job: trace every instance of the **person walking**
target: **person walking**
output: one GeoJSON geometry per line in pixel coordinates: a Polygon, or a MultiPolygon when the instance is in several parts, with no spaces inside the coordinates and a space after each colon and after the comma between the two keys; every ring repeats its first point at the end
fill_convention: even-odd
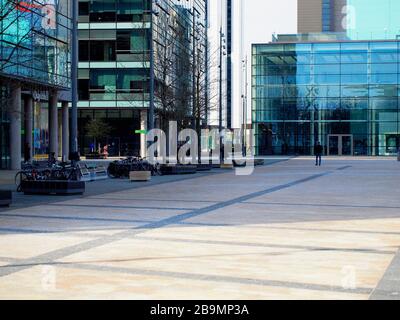
{"type": "Polygon", "coordinates": [[[315,165],[317,166],[321,166],[322,162],[323,147],[320,142],[317,142],[316,146],[315,147],[316,163],[315,165]]]}

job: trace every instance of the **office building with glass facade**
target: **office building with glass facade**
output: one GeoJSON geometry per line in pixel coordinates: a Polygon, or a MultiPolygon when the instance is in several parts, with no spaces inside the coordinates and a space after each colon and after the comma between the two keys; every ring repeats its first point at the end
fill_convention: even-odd
{"type": "MultiPolygon", "coordinates": [[[[192,39],[202,44],[206,43],[206,28],[207,0],[184,1],[174,0],[161,1],[149,0],[119,0],[113,1],[95,0],[79,0],[79,105],[78,121],[80,150],[83,155],[90,151],[93,138],[87,135],[86,124],[92,119],[102,119],[112,128],[107,137],[100,141],[101,145],[108,144],[110,156],[118,156],[143,154],[146,147],[144,135],[135,134],[136,130],[146,130],[151,116],[149,111],[153,103],[156,110],[158,105],[155,93],[163,80],[159,71],[162,67],[157,55],[157,48],[165,47],[178,57],[178,52],[187,51],[186,57],[193,57],[194,47],[192,39]],[[177,35],[176,25],[182,32],[177,35]],[[167,40],[165,34],[169,35],[167,40]]],[[[176,86],[182,85],[186,87],[192,85],[191,70],[185,74],[187,82],[175,81],[176,86]]],[[[184,63],[182,59],[176,58],[173,66],[178,66],[184,63]]],[[[172,69],[168,77],[175,77],[178,71],[172,69]]]]}
{"type": "Polygon", "coordinates": [[[255,149],[257,155],[313,155],[316,142],[321,142],[327,155],[352,155],[387,156],[396,154],[400,144],[400,110],[399,106],[400,66],[400,41],[349,41],[253,44],[252,69],[252,100],[253,124],[255,131],[255,149]]]}
{"type": "MultiPolygon", "coordinates": [[[[63,145],[62,151],[59,142],[62,138],[58,133],[59,128],[58,119],[58,102],[62,103],[64,109],[64,115],[68,115],[68,103],[69,99],[71,62],[70,55],[71,23],[71,2],[67,0],[38,0],[18,1],[0,0],[0,96],[1,100],[0,121],[0,169],[18,169],[21,165],[22,153],[27,158],[37,155],[68,153],[68,146],[63,145]]],[[[63,127],[68,126],[68,118],[63,117],[63,127]]],[[[63,134],[68,134],[68,130],[64,127],[63,134]]]]}

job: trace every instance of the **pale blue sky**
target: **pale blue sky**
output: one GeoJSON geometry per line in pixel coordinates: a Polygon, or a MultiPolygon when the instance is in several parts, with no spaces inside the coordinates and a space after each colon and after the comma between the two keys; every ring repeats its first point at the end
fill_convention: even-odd
{"type": "MultiPolygon", "coordinates": [[[[297,33],[297,0],[243,0],[243,25],[244,23],[243,55],[248,57],[248,79],[249,83],[248,90],[248,105],[251,105],[250,83],[251,71],[251,43],[267,43],[271,41],[273,33],[280,34],[297,33]]],[[[240,105],[238,101],[234,106],[234,111],[233,122],[236,127],[240,126],[240,105]]],[[[250,120],[251,114],[249,109],[248,117],[250,120]]]]}

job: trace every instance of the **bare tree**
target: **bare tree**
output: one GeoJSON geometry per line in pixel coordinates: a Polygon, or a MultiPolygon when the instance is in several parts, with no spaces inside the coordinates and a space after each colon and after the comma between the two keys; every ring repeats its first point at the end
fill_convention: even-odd
{"type": "MultiPolygon", "coordinates": [[[[208,121],[210,114],[219,109],[219,95],[222,94],[223,101],[227,97],[226,92],[220,93],[217,87],[226,83],[226,79],[220,79],[218,75],[219,75],[220,62],[218,58],[220,48],[206,54],[206,50],[209,50],[201,40],[196,47],[196,51],[191,62],[191,67],[193,71],[193,87],[191,91],[193,108],[193,119],[194,123],[193,127],[200,138],[202,129],[207,128],[209,124],[208,121]]],[[[201,151],[201,141],[199,138],[198,143],[198,149],[199,161],[200,163],[201,151]]],[[[196,34],[201,36],[201,30],[198,30],[196,34]]]]}
{"type": "Polygon", "coordinates": [[[160,127],[166,132],[168,132],[167,128],[170,121],[177,121],[179,127],[184,127],[190,115],[190,84],[190,69],[191,65],[190,56],[190,52],[187,47],[188,37],[188,27],[183,24],[176,16],[159,17],[157,27],[158,31],[157,36],[154,41],[155,82],[155,100],[156,112],[160,122],[160,127]]]}

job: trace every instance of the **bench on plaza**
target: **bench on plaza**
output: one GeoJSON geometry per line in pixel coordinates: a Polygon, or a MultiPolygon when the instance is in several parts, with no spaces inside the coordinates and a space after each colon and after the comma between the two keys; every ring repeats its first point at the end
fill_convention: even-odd
{"type": "Polygon", "coordinates": [[[129,174],[129,180],[132,182],[146,182],[151,180],[151,171],[131,171],[129,174]]]}
{"type": "Polygon", "coordinates": [[[95,168],[89,169],[91,178],[91,181],[105,180],[109,178],[108,175],[106,168],[102,165],[98,166],[93,167],[95,168]]]}
{"type": "Polygon", "coordinates": [[[91,166],[89,165],[82,166],[81,164],[78,164],[78,168],[80,172],[81,176],[81,181],[89,182],[108,179],[109,177],[106,169],[105,166],[101,165],[100,166],[94,165],[91,166]]]}
{"type": "Polygon", "coordinates": [[[82,166],[81,164],[77,164],[77,166],[80,172],[81,176],[81,181],[88,182],[90,182],[92,178],[91,177],[90,171],[88,170],[86,166],[82,166]]]}
{"type": "Polygon", "coordinates": [[[8,190],[0,190],[0,207],[7,207],[11,205],[12,201],[12,191],[8,190]]]}
{"type": "Polygon", "coordinates": [[[23,180],[21,183],[21,190],[24,194],[29,195],[48,195],[52,194],[57,195],[77,195],[85,193],[85,186],[86,186],[84,181],[69,181],[53,180],[35,181],[23,180]]]}

